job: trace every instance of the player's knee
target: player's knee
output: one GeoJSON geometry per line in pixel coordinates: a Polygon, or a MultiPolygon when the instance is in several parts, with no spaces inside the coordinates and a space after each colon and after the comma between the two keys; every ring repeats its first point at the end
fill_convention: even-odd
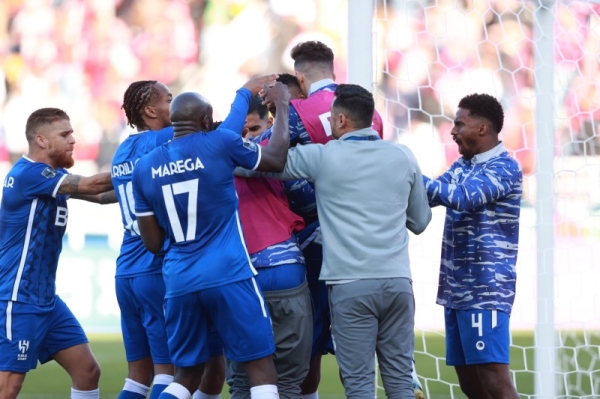
{"type": "Polygon", "coordinates": [[[92,358],[89,360],[82,363],[71,376],[72,378],[74,388],[80,390],[90,390],[97,389],[99,382],[101,374],[101,370],[100,366],[96,360],[92,358]]]}

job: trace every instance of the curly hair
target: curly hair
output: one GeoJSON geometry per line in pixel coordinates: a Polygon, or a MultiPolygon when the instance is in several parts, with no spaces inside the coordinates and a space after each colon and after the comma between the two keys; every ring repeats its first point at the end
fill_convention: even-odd
{"type": "Polygon", "coordinates": [[[333,67],[334,55],[332,49],[320,41],[305,41],[307,42],[302,42],[293,47],[290,53],[291,58],[294,60],[294,68],[301,69],[308,65],[316,68],[333,71],[333,67]]]}
{"type": "Polygon", "coordinates": [[[25,135],[26,133],[26,138],[30,143],[34,139],[37,132],[39,128],[43,125],[50,124],[59,120],[70,120],[69,116],[63,110],[56,108],[42,108],[33,112],[28,118],[26,122],[25,135]]]}
{"type": "Polygon", "coordinates": [[[146,80],[144,81],[137,81],[132,83],[125,92],[121,108],[125,111],[128,125],[134,128],[146,127],[145,123],[142,116],[144,107],[148,105],[153,99],[160,95],[159,91],[153,86],[158,82],[155,80],[146,80]]]}
{"type": "Polygon", "coordinates": [[[497,99],[491,95],[475,93],[466,96],[461,99],[458,105],[459,108],[469,110],[469,116],[483,118],[490,122],[491,127],[498,134],[502,129],[504,120],[504,114],[503,107],[497,99]]]}

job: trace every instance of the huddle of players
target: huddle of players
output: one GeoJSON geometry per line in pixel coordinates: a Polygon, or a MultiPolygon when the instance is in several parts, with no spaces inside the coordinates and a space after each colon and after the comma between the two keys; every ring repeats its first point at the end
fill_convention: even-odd
{"type": "MultiPolygon", "coordinates": [[[[280,83],[274,84],[276,75],[254,78],[237,92],[230,114],[221,124],[213,122],[211,104],[197,93],[183,93],[174,99],[166,86],[154,81],[135,82],[126,90],[123,107],[130,125],[138,130],[125,140],[114,155],[112,172],[86,178],[68,174],[65,169],[72,166],[73,132],[67,115],[56,109],[40,109],[31,115],[25,128],[31,152],[14,166],[4,183],[2,226],[10,226],[10,218],[30,221],[13,235],[26,238],[21,254],[16,254],[12,230],[4,229],[0,251],[3,260],[0,299],[7,328],[2,346],[8,354],[0,358],[0,393],[6,398],[16,398],[26,374],[39,361],[57,360],[73,378],[72,398],[98,398],[99,368],[78,322],[54,292],[54,277],[67,217],[67,197],[102,203],[120,202],[125,235],[117,263],[116,286],[129,371],[120,398],[190,398],[217,398],[226,377],[233,397],[274,398],[279,396],[317,398],[321,355],[331,349],[326,286],[318,278],[322,255],[320,231],[312,186],[303,180],[282,183],[274,179],[232,177],[235,166],[267,172],[281,172],[289,146],[329,142],[332,129],[327,121],[336,86],[333,80],[333,52],[320,42],[305,42],[293,48],[298,87],[293,97],[309,94],[308,99],[290,99],[290,92],[280,83]],[[261,130],[246,120],[250,105],[260,107],[255,96],[260,90],[277,113],[274,125],[250,141],[242,139],[240,132],[251,135],[261,130]],[[12,319],[26,324],[34,321],[45,326],[30,337],[31,328],[14,328],[23,336],[12,337],[12,319]],[[49,271],[36,267],[35,259],[49,256],[49,271]],[[31,320],[25,316],[31,306],[37,306],[31,320]]],[[[470,126],[463,135],[465,121],[470,123],[481,114],[461,114],[457,113],[453,134],[469,166],[477,165],[482,148],[497,148],[481,159],[504,154],[502,145],[495,147],[501,123],[470,126]]],[[[507,369],[463,366],[465,360],[453,360],[464,392],[473,377],[490,382],[490,376],[508,374],[507,369]]],[[[434,181],[424,178],[431,204],[452,197],[451,176],[434,181]]],[[[509,315],[514,293],[514,279],[505,281],[512,294],[505,313],[509,315]]],[[[467,100],[458,107],[479,112],[476,104],[467,100]]],[[[372,126],[381,136],[381,120],[375,112],[372,126]]],[[[506,157],[499,173],[515,166],[506,157]]],[[[495,177],[489,185],[506,191],[495,177]]],[[[477,198],[480,205],[495,198],[477,198]]],[[[496,379],[509,386],[509,378],[496,379]]],[[[517,164],[512,182],[519,176],[517,164]]],[[[502,330],[509,332],[506,318],[502,330]]],[[[513,230],[509,240],[518,240],[513,230]]]]}

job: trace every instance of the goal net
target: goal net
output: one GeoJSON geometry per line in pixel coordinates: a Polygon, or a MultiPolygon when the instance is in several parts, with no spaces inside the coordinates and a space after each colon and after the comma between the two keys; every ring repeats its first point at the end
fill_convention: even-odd
{"type": "MultiPolygon", "coordinates": [[[[511,322],[511,373],[520,397],[600,397],[600,391],[600,266],[600,86],[600,3],[591,1],[465,0],[376,0],[373,24],[376,107],[385,119],[385,138],[409,145],[416,156],[425,175],[440,175],[459,155],[450,133],[458,102],[463,96],[477,91],[493,95],[501,101],[505,110],[505,123],[501,139],[523,168],[524,176],[517,291],[511,322]],[[551,241],[542,242],[539,203],[536,198],[544,187],[536,186],[541,172],[550,173],[554,188],[549,187],[553,208],[551,241]],[[535,146],[545,122],[552,127],[550,170],[540,162],[540,150],[535,146]],[[539,17],[543,11],[550,15],[554,39],[549,51],[540,45],[535,34],[541,23],[539,17]],[[540,116],[537,104],[544,89],[552,99],[552,111],[540,116]],[[544,67],[552,73],[549,86],[539,76],[544,67]],[[536,353],[549,352],[550,365],[538,360],[536,353]],[[546,274],[550,277],[540,284],[539,274],[546,274]],[[550,348],[543,335],[550,336],[550,348]]],[[[435,304],[444,213],[445,209],[434,209],[434,219],[424,234],[411,237],[411,257],[416,303],[416,370],[428,398],[463,398],[453,369],[445,365],[443,308],[435,304]]],[[[385,396],[379,383],[377,395],[385,396]]]]}

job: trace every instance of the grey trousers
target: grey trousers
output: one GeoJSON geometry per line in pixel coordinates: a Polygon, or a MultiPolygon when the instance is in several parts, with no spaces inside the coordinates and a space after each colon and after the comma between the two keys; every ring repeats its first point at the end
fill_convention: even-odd
{"type": "MultiPolygon", "coordinates": [[[[301,286],[287,290],[273,291],[264,291],[263,296],[268,306],[272,322],[276,348],[273,358],[278,378],[278,390],[280,398],[301,399],[300,385],[304,380],[308,372],[312,346],[313,324],[312,301],[306,280],[301,286]]],[[[250,388],[243,364],[227,360],[226,378],[232,399],[250,399],[250,388]]]]}
{"type": "Polygon", "coordinates": [[[404,278],[378,279],[358,280],[350,283],[329,285],[332,325],[332,330],[337,360],[343,380],[346,398],[354,399],[373,399],[375,386],[374,358],[376,353],[386,396],[391,399],[401,398],[414,399],[411,374],[412,370],[412,358],[414,350],[414,318],[415,308],[411,280],[404,278]]]}

